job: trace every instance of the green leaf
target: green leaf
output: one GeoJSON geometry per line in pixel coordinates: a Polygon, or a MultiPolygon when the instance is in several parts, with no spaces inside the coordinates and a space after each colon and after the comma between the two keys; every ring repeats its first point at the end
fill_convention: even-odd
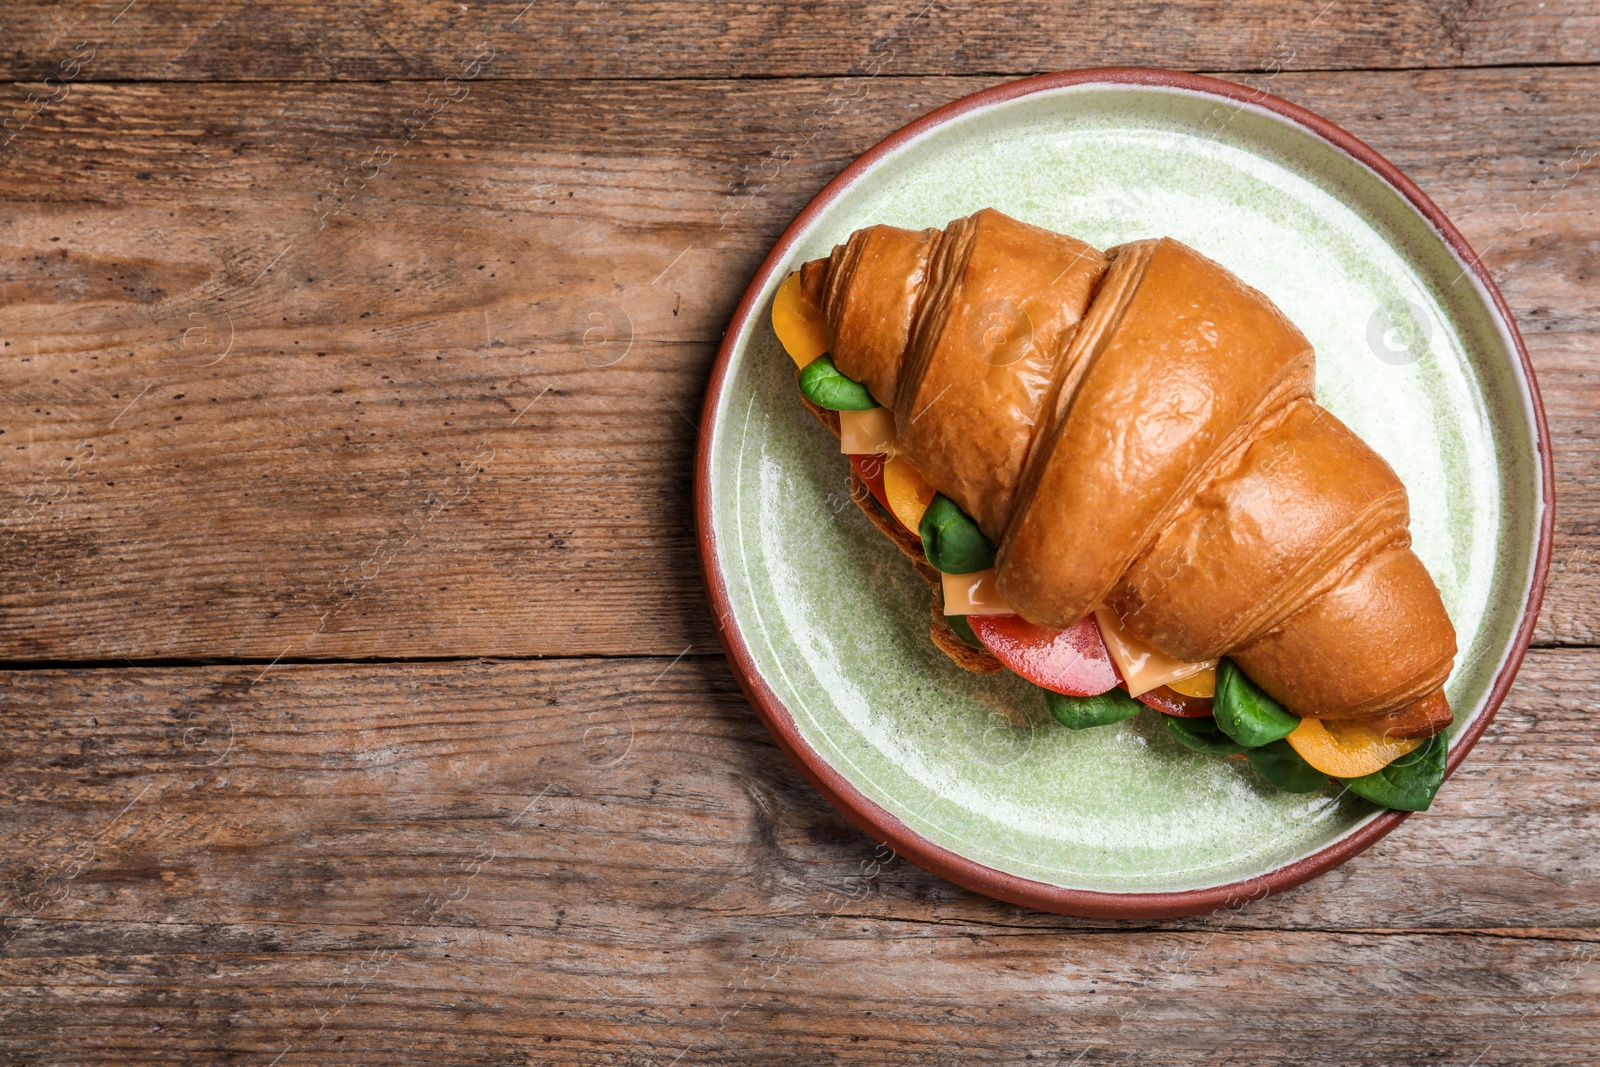
{"type": "Polygon", "coordinates": [[[1233,661],[1225,658],[1219,663],[1216,684],[1213,712],[1218,728],[1245,748],[1258,748],[1285,737],[1297,727],[1301,720],[1289,712],[1246,676],[1233,661]]]}
{"type": "Polygon", "coordinates": [[[962,615],[948,615],[944,617],[948,625],[964,643],[974,648],[981,649],[985,648],[974,632],[966,616],[962,615]]]}
{"type": "Polygon", "coordinates": [[[839,372],[828,354],[823,354],[812,361],[799,373],[799,388],[804,396],[819,407],[836,411],[851,410],[866,410],[879,406],[865,387],[839,372]]]}
{"type": "Polygon", "coordinates": [[[1409,811],[1426,811],[1444,780],[1448,743],[1442,733],[1426,740],[1422,745],[1372,774],[1350,779],[1341,779],[1354,793],[1382,806],[1409,811]]]}
{"type": "Polygon", "coordinates": [[[1273,785],[1287,792],[1298,793],[1316,792],[1327,784],[1330,776],[1310,766],[1285,740],[1279,739],[1260,747],[1248,749],[1245,754],[1258,773],[1273,785]]]}
{"type": "Polygon", "coordinates": [[[1068,728],[1078,730],[1114,724],[1126,720],[1139,712],[1144,706],[1118,687],[1106,693],[1088,697],[1076,697],[1045,690],[1049,711],[1056,720],[1068,728]]]}
{"type": "Polygon", "coordinates": [[[1233,740],[1219,729],[1213,718],[1182,718],[1174,716],[1165,716],[1167,729],[1180,743],[1191,749],[1208,755],[1227,756],[1245,751],[1245,746],[1233,740]]]}
{"type": "Polygon", "coordinates": [[[925,511],[918,528],[929,563],[939,572],[960,575],[985,570],[994,565],[995,547],[961,508],[942,494],[936,494],[925,511]]]}

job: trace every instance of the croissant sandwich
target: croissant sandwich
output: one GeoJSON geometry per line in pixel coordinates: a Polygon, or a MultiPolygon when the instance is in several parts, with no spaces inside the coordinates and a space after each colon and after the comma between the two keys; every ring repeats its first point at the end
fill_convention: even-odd
{"type": "Polygon", "coordinates": [[[1205,753],[1246,758],[1272,785],[1295,791],[1321,790],[1331,777],[1382,806],[1424,810],[1442,781],[1450,709],[1442,688],[1453,666],[1457,640],[1434,581],[1410,547],[1406,489],[1385,461],[1314,399],[1313,346],[1268,298],[1192,248],[1169,238],[1136,241],[1104,251],[987,208],[935,231],[872,225],[784,280],[773,303],[773,329],[795,362],[802,401],[839,439],[852,464],[851,496],[933,586],[932,641],[963,668],[984,673],[1009,668],[1043,688],[1053,716],[1071,729],[1111,724],[1153,706],[1178,742],[1205,753]]]}

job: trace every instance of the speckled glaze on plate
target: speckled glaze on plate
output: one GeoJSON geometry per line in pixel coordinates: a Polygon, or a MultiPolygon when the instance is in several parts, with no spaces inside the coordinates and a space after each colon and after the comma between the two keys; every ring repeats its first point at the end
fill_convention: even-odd
{"type": "Polygon", "coordinates": [[[1537,388],[1509,312],[1465,242],[1427,197],[1366,145],[1301,108],[1229,83],[1165,71],[1110,69],[1047,75],[997,87],[941,108],[883,141],[829,184],[784,233],[751,284],[726,335],[706,398],[697,463],[697,515],[706,583],[733,669],[775,739],[825,795],[862,828],[906,857],[971,889],[1049,911],[1128,918],[1181,915],[1234,905],[1304,882],[1377,840],[1405,818],[1330,787],[1318,795],[1287,795],[1264,783],[1245,762],[1205,757],[1175,744],[1153,711],[1116,726],[1074,733],[1051,721],[1038,691],[1014,675],[976,676],[957,669],[927,638],[930,591],[847,497],[848,461],[796,399],[792,367],[769,327],[770,300],[785,275],[864,225],[936,226],[985,206],[1104,246],[1166,234],[1191,244],[1270,296],[1314,342],[1318,358],[1318,398],[1392,463],[1409,489],[1415,547],[1439,584],[1462,648],[1446,691],[1457,711],[1449,767],[1465,756],[1507,691],[1531,634],[1547,566],[1552,514],[1550,460],[1537,388]]]}

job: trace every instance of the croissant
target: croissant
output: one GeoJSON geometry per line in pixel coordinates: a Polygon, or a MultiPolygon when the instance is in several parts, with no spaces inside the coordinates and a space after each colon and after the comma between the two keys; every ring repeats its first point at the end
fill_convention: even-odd
{"type": "MultiPolygon", "coordinates": [[[[1436,586],[1410,545],[1406,488],[1383,459],[1314,399],[1313,346],[1268,298],[1192,248],[1169,238],[1135,241],[1106,251],[986,209],[936,231],[869,226],[798,272],[799,297],[816,309],[833,366],[893,416],[894,451],[967,515],[995,546],[994,587],[1012,611],[1034,625],[1064,631],[1093,613],[1173,660],[1200,662],[1226,657],[1272,698],[1302,720],[1361,720],[1401,737],[1429,736],[1451,722],[1442,687],[1453,667],[1457,639],[1436,586]]],[[[969,669],[996,669],[984,658],[951,653],[969,669]]]]}

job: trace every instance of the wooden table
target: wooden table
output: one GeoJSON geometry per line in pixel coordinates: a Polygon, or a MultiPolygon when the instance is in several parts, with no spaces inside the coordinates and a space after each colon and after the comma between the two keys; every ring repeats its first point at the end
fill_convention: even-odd
{"type": "Polygon", "coordinates": [[[11,0],[0,13],[6,123],[0,155],[0,791],[0,1058],[9,1063],[678,1064],[719,1063],[1600,1064],[1600,749],[1590,716],[1599,705],[1600,9],[1590,0],[1063,3],[420,3],[11,0]],[[1042,915],[975,896],[884,854],[823,802],[776,750],[736,688],[717,645],[696,567],[689,462],[708,368],[735,301],[775,236],[830,176],[893,128],[958,95],[1039,70],[1123,63],[1221,72],[1318,111],[1372,144],[1418,181],[1481,250],[1522,324],[1550,413],[1560,500],[1554,568],[1535,647],[1496,723],[1432,810],[1327,878],[1232,913],[1184,921],[1123,923],[1042,915]]]}

